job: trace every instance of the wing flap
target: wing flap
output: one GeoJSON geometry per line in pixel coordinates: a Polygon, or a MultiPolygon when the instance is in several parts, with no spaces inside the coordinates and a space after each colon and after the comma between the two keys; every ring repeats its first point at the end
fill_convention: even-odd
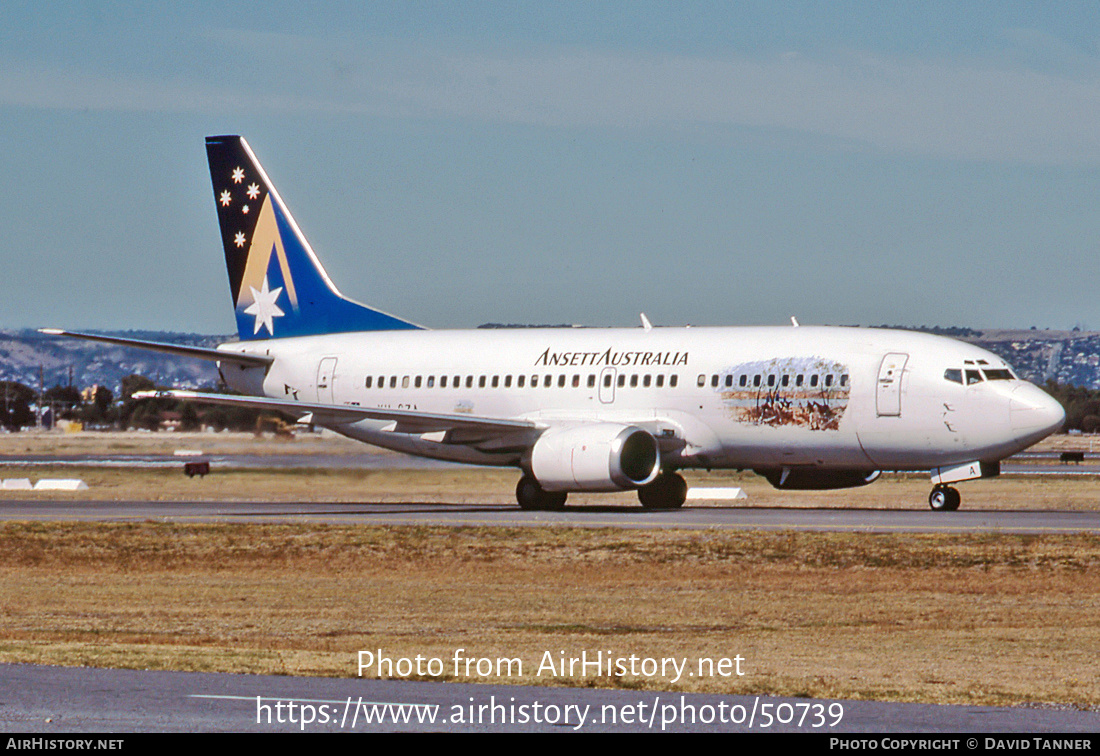
{"type": "Polygon", "coordinates": [[[442,442],[472,445],[488,442],[518,433],[537,431],[541,427],[530,421],[477,417],[469,415],[426,413],[409,410],[398,410],[363,407],[356,405],[335,405],[290,401],[265,397],[226,395],[180,390],[135,392],[135,399],[149,399],[162,398],[283,411],[303,418],[310,416],[312,422],[322,425],[351,423],[366,419],[392,422],[392,428],[385,428],[389,432],[415,434],[444,433],[442,442]]]}

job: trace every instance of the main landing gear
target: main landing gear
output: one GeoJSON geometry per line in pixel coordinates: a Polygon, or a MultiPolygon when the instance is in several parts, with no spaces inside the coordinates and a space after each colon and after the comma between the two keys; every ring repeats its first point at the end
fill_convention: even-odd
{"type": "MultiPolygon", "coordinates": [[[[683,477],[677,473],[662,473],[651,483],[638,489],[638,497],[643,507],[651,510],[676,509],[682,507],[686,499],[687,484],[683,477]]],[[[529,511],[559,511],[563,509],[567,498],[567,492],[547,492],[534,477],[525,474],[519,481],[516,488],[516,499],[521,509],[529,511]]]]}
{"type": "Polygon", "coordinates": [[[516,493],[516,498],[521,509],[531,511],[557,511],[563,509],[567,498],[567,492],[548,492],[544,490],[535,478],[524,475],[517,484],[516,493]]]}
{"type": "Polygon", "coordinates": [[[643,507],[647,509],[676,509],[682,507],[686,499],[687,485],[683,477],[677,473],[660,473],[653,482],[638,489],[638,497],[643,507]]]}
{"type": "Polygon", "coordinates": [[[946,485],[941,484],[935,486],[929,496],[929,503],[931,508],[935,511],[954,511],[958,509],[961,501],[961,496],[957,489],[946,485]]]}

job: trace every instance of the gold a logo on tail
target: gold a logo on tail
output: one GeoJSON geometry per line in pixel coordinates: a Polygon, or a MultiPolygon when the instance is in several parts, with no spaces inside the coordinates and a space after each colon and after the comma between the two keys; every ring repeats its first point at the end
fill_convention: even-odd
{"type": "Polygon", "coordinates": [[[238,237],[242,244],[248,243],[245,265],[237,302],[236,309],[255,318],[254,333],[259,333],[261,328],[266,328],[269,334],[274,335],[274,319],[286,315],[277,303],[284,289],[293,312],[298,313],[298,298],[286,252],[278,226],[275,209],[269,194],[264,198],[251,241],[238,237]],[[277,261],[277,271],[283,285],[272,288],[269,279],[273,258],[277,261]]]}

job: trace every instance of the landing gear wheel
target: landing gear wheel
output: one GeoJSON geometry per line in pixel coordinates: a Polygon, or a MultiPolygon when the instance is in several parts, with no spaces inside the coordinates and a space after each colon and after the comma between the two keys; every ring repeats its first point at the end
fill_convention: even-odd
{"type": "Polygon", "coordinates": [[[524,475],[517,484],[516,493],[517,501],[521,509],[529,511],[555,511],[563,509],[567,496],[567,492],[546,492],[535,478],[524,475]]]}
{"type": "Polygon", "coordinates": [[[961,496],[957,489],[944,485],[937,485],[933,489],[929,496],[929,503],[931,508],[935,511],[955,511],[959,508],[961,501],[961,496]]]}
{"type": "Polygon", "coordinates": [[[638,489],[638,497],[643,507],[647,509],[672,509],[681,508],[686,499],[687,485],[683,477],[677,473],[662,473],[651,483],[638,489]]]}

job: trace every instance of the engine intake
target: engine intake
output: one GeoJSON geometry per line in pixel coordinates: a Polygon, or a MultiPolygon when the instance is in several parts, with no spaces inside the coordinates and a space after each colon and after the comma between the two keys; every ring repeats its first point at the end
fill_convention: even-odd
{"type": "Polygon", "coordinates": [[[546,491],[612,491],[641,487],[653,481],[660,471],[660,456],[657,441],[651,434],[637,427],[611,423],[594,423],[588,424],[548,429],[537,440],[531,452],[530,471],[546,491]]]}

